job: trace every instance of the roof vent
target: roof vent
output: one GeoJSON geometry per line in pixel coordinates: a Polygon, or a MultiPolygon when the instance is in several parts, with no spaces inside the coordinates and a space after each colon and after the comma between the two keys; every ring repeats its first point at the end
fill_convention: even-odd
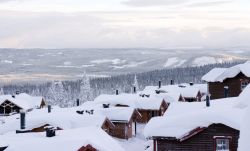
{"type": "Polygon", "coordinates": [[[109,108],[109,105],[111,104],[103,104],[103,108],[109,108]]]}
{"type": "Polygon", "coordinates": [[[56,136],[56,132],[55,134],[56,131],[56,127],[55,129],[53,126],[47,126],[45,127],[46,133],[46,137],[52,137],[56,136]]]}
{"type": "Polygon", "coordinates": [[[76,113],[80,114],[84,114],[84,111],[76,111],[76,113]]]}

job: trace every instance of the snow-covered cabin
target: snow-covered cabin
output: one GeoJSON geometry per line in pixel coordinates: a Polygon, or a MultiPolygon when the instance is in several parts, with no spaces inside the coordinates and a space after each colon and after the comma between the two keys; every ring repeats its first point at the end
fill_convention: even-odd
{"type": "Polygon", "coordinates": [[[214,107],[207,108],[197,109],[195,105],[192,109],[197,111],[176,115],[167,115],[163,117],[159,117],[151,119],[145,128],[144,133],[147,138],[153,140],[153,145],[154,151],[165,150],[196,150],[209,151],[213,150],[218,151],[225,150],[236,151],[238,146],[238,142],[239,136],[240,126],[242,111],[241,109],[234,109],[231,107],[226,109],[212,108],[214,107]]]}
{"type": "MultiPolygon", "coordinates": [[[[159,89],[159,86],[146,86],[144,90],[139,93],[144,94],[149,94],[147,95],[154,94],[163,94],[170,97],[175,98],[174,100],[180,101],[192,102],[201,101],[202,96],[205,95],[207,86],[205,85],[207,84],[197,84],[189,83],[191,84],[182,83],[184,84],[173,85],[169,85],[161,86],[159,89]]],[[[171,101],[171,99],[169,100],[164,100],[167,101],[171,101]]]]}
{"type": "Polygon", "coordinates": [[[111,135],[118,138],[127,139],[131,138],[136,135],[136,121],[141,118],[141,116],[139,112],[133,108],[127,107],[114,107],[112,108],[108,108],[100,110],[98,111],[102,113],[100,114],[106,115],[115,126],[115,128],[111,130],[111,135]]]}
{"type": "Polygon", "coordinates": [[[88,101],[90,102],[86,102],[81,106],[79,107],[78,112],[81,111],[79,112],[86,110],[92,110],[94,115],[102,115],[107,117],[115,126],[116,127],[109,132],[110,135],[118,138],[127,139],[131,138],[136,135],[136,123],[141,117],[140,113],[135,109],[132,107],[113,107],[111,106],[107,108],[103,108],[103,105],[101,104],[95,104],[95,102],[93,101],[88,101]]]}
{"type": "Polygon", "coordinates": [[[9,133],[4,135],[0,135],[0,140],[4,140],[8,144],[8,148],[4,151],[18,151],[22,150],[27,151],[98,151],[125,151],[118,143],[118,142],[111,137],[101,129],[97,127],[84,127],[84,128],[64,130],[56,132],[56,136],[51,138],[46,137],[46,133],[29,133],[21,134],[9,133]]]}
{"type": "Polygon", "coordinates": [[[22,94],[8,95],[1,95],[0,98],[0,115],[10,115],[15,113],[19,113],[20,111],[21,110],[26,111],[30,111],[35,108],[43,108],[46,104],[46,103],[43,97],[33,96],[31,96],[25,93],[20,93],[22,94]]]}
{"type": "Polygon", "coordinates": [[[160,95],[144,95],[144,96],[137,94],[129,94],[121,93],[123,94],[115,95],[109,95],[103,94],[97,97],[94,101],[97,104],[108,104],[109,106],[116,107],[131,107],[136,109],[141,114],[142,118],[138,119],[138,121],[136,122],[142,123],[146,123],[153,117],[157,116],[161,116],[164,114],[168,107],[169,103],[165,102],[166,96],[160,95]]]}
{"type": "Polygon", "coordinates": [[[249,61],[245,63],[237,65],[229,68],[215,68],[210,71],[202,77],[202,80],[208,83],[208,93],[211,94],[211,99],[215,99],[229,97],[235,97],[239,95],[245,87],[249,84],[250,80],[250,63],[249,61]]]}
{"type": "Polygon", "coordinates": [[[245,127],[242,126],[243,116],[246,111],[245,106],[248,105],[247,101],[250,96],[250,86],[248,86],[240,95],[239,97],[219,99],[210,101],[210,105],[211,106],[207,107],[205,102],[194,102],[190,103],[182,102],[177,102],[171,105],[163,117],[158,117],[151,119],[144,129],[144,134],[148,139],[152,139],[154,143],[153,143],[152,147],[154,151],[159,150],[200,150],[209,151],[213,150],[217,151],[225,150],[236,151],[238,147],[238,142],[239,136],[241,129],[245,127]]]}

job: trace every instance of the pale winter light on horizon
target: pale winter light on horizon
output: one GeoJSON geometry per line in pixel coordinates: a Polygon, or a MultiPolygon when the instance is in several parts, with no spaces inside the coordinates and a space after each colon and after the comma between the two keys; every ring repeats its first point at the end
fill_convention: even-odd
{"type": "Polygon", "coordinates": [[[174,47],[236,47],[240,46],[245,47],[249,47],[250,31],[250,11],[248,10],[250,3],[246,0],[206,0],[202,1],[198,0],[107,0],[35,0],[0,0],[0,47],[5,48],[32,48],[36,47],[43,48],[102,48],[145,47],[163,48],[174,47]]]}

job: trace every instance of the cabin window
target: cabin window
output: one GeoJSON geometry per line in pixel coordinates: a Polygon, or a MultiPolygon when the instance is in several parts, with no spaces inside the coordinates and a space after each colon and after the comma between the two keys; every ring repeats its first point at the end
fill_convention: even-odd
{"type": "Polygon", "coordinates": [[[246,88],[249,83],[249,81],[242,81],[241,84],[241,90],[244,90],[245,86],[246,88]]]}
{"type": "Polygon", "coordinates": [[[230,139],[232,138],[226,137],[216,137],[215,140],[215,151],[230,151],[230,139]]]}

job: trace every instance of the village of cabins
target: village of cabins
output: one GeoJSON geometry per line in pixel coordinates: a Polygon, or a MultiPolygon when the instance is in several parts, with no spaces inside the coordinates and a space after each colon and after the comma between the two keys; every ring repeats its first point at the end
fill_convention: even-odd
{"type": "MultiPolygon", "coordinates": [[[[250,104],[248,100],[250,97],[250,69],[250,62],[246,62],[229,68],[214,68],[201,78],[204,84],[196,84],[191,82],[187,84],[175,84],[172,79],[170,85],[162,85],[160,80],[157,86],[147,86],[143,91],[136,91],[136,87],[133,88],[134,92],[130,94],[121,93],[117,91],[112,95],[108,94],[103,94],[99,96],[92,101],[88,101],[80,104],[78,100],[76,107],[68,108],[63,108],[48,105],[43,97],[33,96],[23,93],[19,93],[0,96],[0,151],[99,151],[125,151],[129,141],[138,136],[143,136],[145,140],[143,150],[150,151],[244,151],[250,150],[249,141],[249,129],[250,123],[247,116],[250,114],[250,104]]],[[[134,148],[129,150],[134,151],[139,150],[134,148]]]]}

